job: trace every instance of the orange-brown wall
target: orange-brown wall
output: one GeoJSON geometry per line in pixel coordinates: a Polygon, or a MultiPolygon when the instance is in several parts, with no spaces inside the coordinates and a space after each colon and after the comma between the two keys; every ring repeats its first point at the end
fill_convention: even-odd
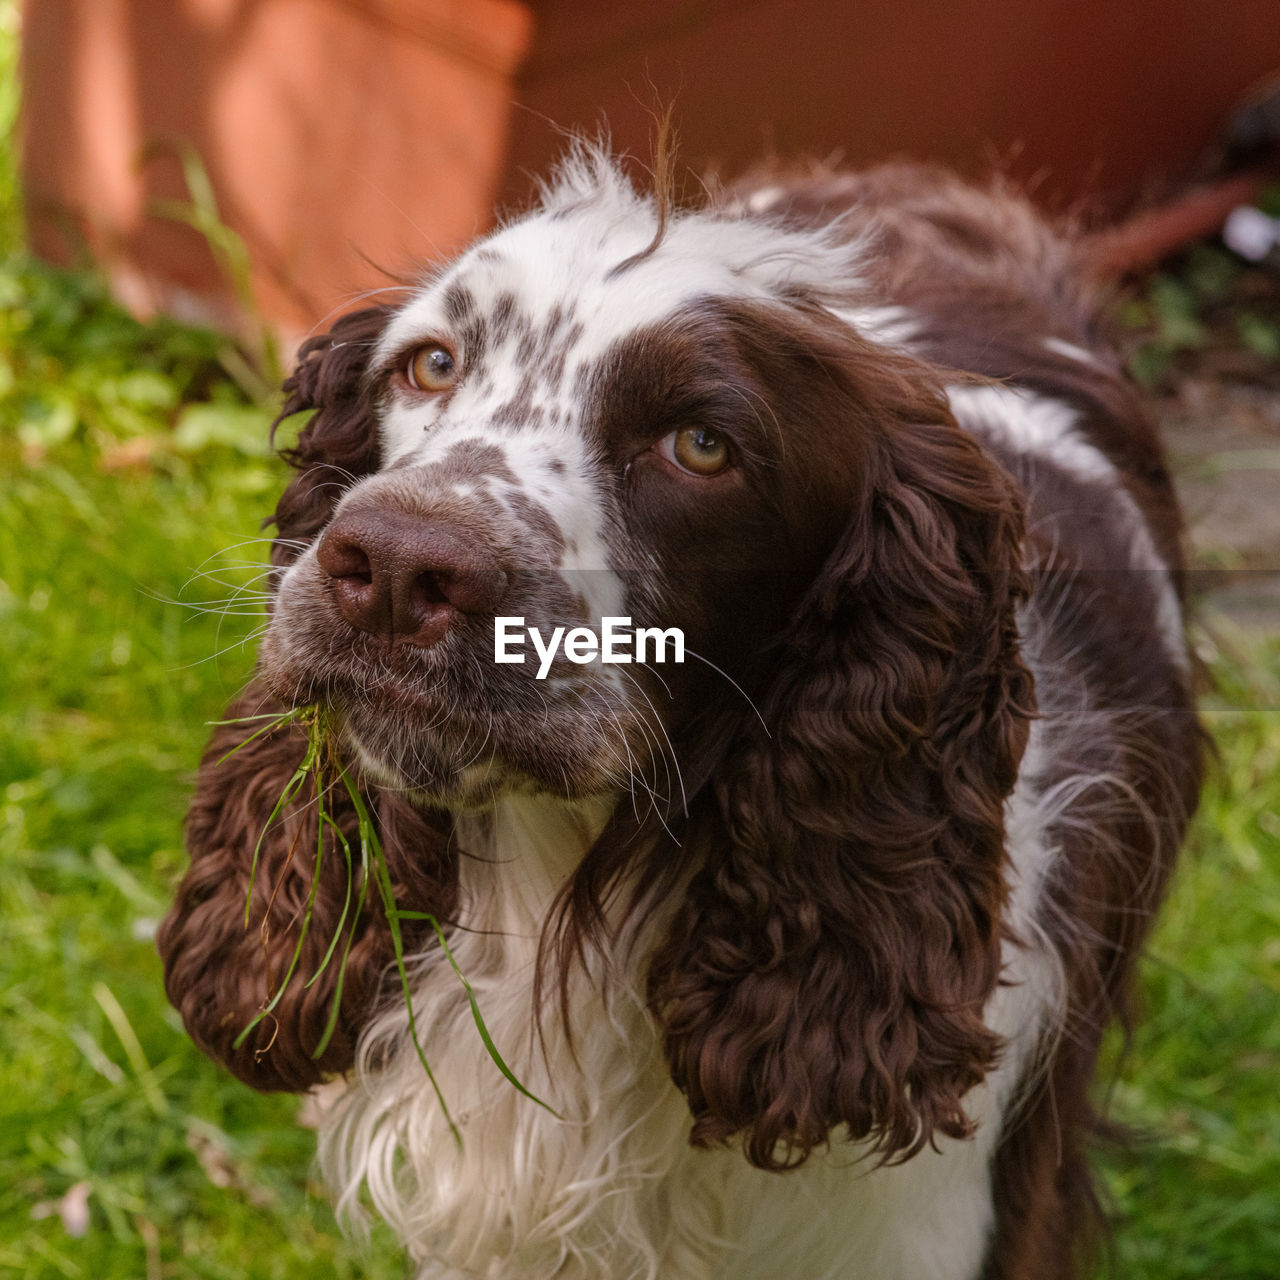
{"type": "Polygon", "coordinates": [[[1090,194],[1112,209],[1191,171],[1245,90],[1262,76],[1280,71],[1280,0],[736,0],[635,0],[619,5],[573,0],[534,0],[539,31],[519,79],[520,101],[530,109],[513,117],[512,158],[504,193],[518,200],[528,187],[518,168],[541,170],[560,144],[543,119],[591,127],[605,107],[616,141],[639,154],[647,153],[654,89],[664,101],[675,95],[684,158],[698,167],[737,172],[769,151],[786,158],[839,156],[854,164],[899,155],[937,159],[972,173],[995,162],[1036,184],[1042,200],[1058,205],[1090,194]]]}
{"type": "Polygon", "coordinates": [[[201,235],[153,212],[156,200],[187,198],[174,143],[198,150],[214,186],[223,218],[253,253],[255,296],[264,314],[291,338],[422,262],[449,254],[489,225],[495,200],[519,205],[563,142],[555,124],[593,129],[606,117],[619,146],[647,155],[653,101],[674,98],[685,163],[733,173],[770,151],[782,157],[838,155],[854,163],[900,154],[939,159],[973,172],[998,159],[1053,205],[1088,195],[1111,208],[1193,170],[1236,100],[1260,76],[1280,68],[1280,0],[736,0],[534,0],[27,0],[24,18],[23,174],[34,245],[44,255],[64,261],[87,243],[130,305],[235,324],[234,296],[201,235]]]}
{"type": "Polygon", "coordinates": [[[173,143],[187,143],[199,153],[215,188],[222,219],[242,236],[254,257],[256,298],[264,313],[294,337],[363,291],[464,244],[485,227],[503,167],[513,95],[510,76],[531,38],[531,15],[516,0],[48,0],[27,0],[23,31],[23,165],[31,232],[37,251],[63,261],[87,240],[125,299],[140,310],[159,308],[227,323],[235,319],[231,291],[199,233],[148,212],[158,199],[188,199],[173,143]]]}

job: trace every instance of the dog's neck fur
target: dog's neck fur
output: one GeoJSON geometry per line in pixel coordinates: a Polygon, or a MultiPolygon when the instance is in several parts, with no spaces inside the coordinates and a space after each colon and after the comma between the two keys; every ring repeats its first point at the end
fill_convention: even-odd
{"type": "Polygon", "coordinates": [[[501,1055],[524,1085],[562,1117],[520,1095],[504,1077],[484,1047],[461,984],[438,947],[409,962],[418,1036],[462,1141],[453,1141],[433,1088],[411,1043],[403,1001],[393,1001],[362,1039],[360,1074],[321,1131],[320,1156],[344,1217],[360,1217],[361,1183],[417,1259],[446,1269],[423,1274],[482,1274],[497,1258],[510,1258],[546,1277],[598,1276],[621,1256],[635,1259],[630,1275],[653,1275],[677,1236],[706,1237],[707,1223],[687,1224],[688,1212],[662,1203],[672,1165],[692,1156],[682,1136],[689,1115],[665,1068],[659,1041],[633,973],[600,970],[595,956],[570,979],[567,1014],[575,1039],[571,1046],[557,1008],[535,1023],[533,989],[542,925],[561,886],[604,826],[613,805],[609,799],[569,802],[549,797],[512,796],[485,813],[457,819],[461,905],[451,944],[501,1055]]]}
{"type": "MultiPolygon", "coordinates": [[[[479,1276],[598,1280],[605,1276],[707,1280],[724,1275],[728,1260],[749,1280],[778,1274],[776,1248],[814,1265],[813,1275],[846,1274],[848,1242],[824,1229],[823,1212],[843,1214],[867,1251],[866,1275],[952,1276],[980,1258],[993,1214],[984,1170],[1024,1054],[1036,1038],[1053,975],[1039,974],[1040,950],[1009,947],[1005,963],[1013,983],[993,1004],[993,1021],[1018,1040],[1003,1068],[971,1100],[980,1135],[864,1179],[855,1167],[866,1152],[840,1145],[785,1179],[750,1168],[738,1150],[696,1151],[688,1145],[689,1111],[669,1076],[657,1029],[644,1003],[642,973],[589,954],[567,990],[572,1046],[554,1007],[543,1019],[540,1038],[531,1003],[542,922],[555,896],[608,817],[609,804],[512,796],[487,813],[457,820],[463,905],[450,942],[500,1053],[521,1081],[563,1118],[519,1094],[491,1061],[473,1021],[465,992],[438,947],[410,962],[418,1036],[462,1140],[456,1144],[411,1040],[405,1003],[394,1000],[362,1040],[360,1072],[321,1130],[319,1156],[344,1218],[361,1218],[364,1189],[419,1263],[422,1280],[479,1276]],[[903,1239],[891,1226],[907,1203],[934,1203],[939,1213],[931,1230],[903,1239]],[[753,1237],[771,1218],[764,1205],[784,1206],[796,1226],[784,1241],[753,1237]],[[956,1257],[929,1259],[945,1240],[956,1257]]],[[[1015,882],[1034,877],[1047,853],[1035,802],[1016,826],[1021,853],[1015,882]]],[[[642,945],[616,954],[647,955],[642,945]]]]}
{"type": "Polygon", "coordinates": [[[616,802],[609,796],[570,802],[550,795],[505,795],[487,812],[458,816],[453,835],[458,851],[464,927],[495,935],[507,965],[513,952],[535,959],[543,925],[554,899],[603,828],[616,802]]]}

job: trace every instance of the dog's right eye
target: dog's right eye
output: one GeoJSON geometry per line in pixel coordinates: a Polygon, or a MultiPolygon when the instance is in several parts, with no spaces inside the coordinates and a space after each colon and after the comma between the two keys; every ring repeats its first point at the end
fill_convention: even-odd
{"type": "Polygon", "coordinates": [[[674,432],[659,441],[655,448],[658,453],[686,473],[701,477],[708,477],[718,474],[728,468],[731,459],[729,447],[723,436],[704,427],[688,427],[674,432]]]}
{"type": "Polygon", "coordinates": [[[440,343],[429,343],[413,351],[408,358],[405,371],[408,380],[415,389],[426,392],[438,392],[446,390],[456,382],[458,374],[457,363],[452,353],[440,343]]]}

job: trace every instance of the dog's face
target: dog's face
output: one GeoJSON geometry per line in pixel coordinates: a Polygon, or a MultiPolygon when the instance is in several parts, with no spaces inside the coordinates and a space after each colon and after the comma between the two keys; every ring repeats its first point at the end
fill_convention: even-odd
{"type": "MultiPolygon", "coordinates": [[[[321,701],[330,708],[405,902],[444,920],[461,890],[453,816],[515,790],[617,801],[577,861],[542,929],[563,995],[575,960],[607,942],[606,908],[639,937],[671,898],[643,978],[673,1079],[689,1100],[695,1145],[742,1138],[749,1160],[772,1169],[803,1158],[840,1126],[891,1155],[971,1131],[962,1099],[992,1064],[999,1044],[981,1014],[999,976],[1006,798],[1013,786],[1035,700],[1017,642],[1022,514],[1012,482],[952,420],[934,368],[874,337],[885,316],[862,281],[860,251],[835,222],[819,230],[714,206],[662,219],[604,156],[571,161],[536,213],[493,236],[422,287],[402,309],[357,311],[303,347],[285,411],[315,410],[288,457],[297,471],[276,510],[276,598],[260,669],[273,697],[249,696],[252,711],[321,701]],[[684,636],[684,663],[576,661],[564,630],[602,633],[609,618],[684,636]],[[545,663],[526,642],[523,664],[496,662],[496,621],[510,617],[559,647],[545,663]]],[[[323,918],[341,921],[349,882],[326,880],[319,895],[293,867],[298,830],[261,836],[306,744],[296,725],[260,736],[226,762],[230,723],[209,750],[190,829],[193,848],[205,851],[162,935],[170,991],[200,1042],[261,1088],[311,1084],[328,1000],[320,982],[275,1007],[279,1045],[235,1041],[237,1018],[264,1000],[260,942],[246,932],[237,858],[257,859],[323,918]]],[[[371,921],[359,940],[363,982],[343,986],[344,1034],[321,1066],[346,1069],[391,948],[371,921]]]]}
{"type": "Polygon", "coordinates": [[[809,298],[774,229],[761,262],[760,229],[740,220],[677,226],[649,252],[652,222],[620,194],[615,205],[561,203],[499,233],[439,274],[385,321],[360,378],[379,469],[345,488],[325,528],[284,575],[263,653],[263,673],[285,702],[325,701],[365,765],[383,780],[452,807],[475,806],[513,787],[576,796],[626,788],[649,771],[669,777],[670,763],[656,764],[709,683],[752,689],[762,650],[778,632],[841,530],[858,467],[858,423],[823,410],[838,376],[823,361],[824,328],[848,329],[809,298]],[[685,661],[653,663],[574,662],[560,645],[548,665],[522,627],[507,649],[525,662],[495,662],[495,619],[518,616],[544,640],[583,626],[599,634],[604,618],[631,618],[634,628],[679,629],[685,661]]]}

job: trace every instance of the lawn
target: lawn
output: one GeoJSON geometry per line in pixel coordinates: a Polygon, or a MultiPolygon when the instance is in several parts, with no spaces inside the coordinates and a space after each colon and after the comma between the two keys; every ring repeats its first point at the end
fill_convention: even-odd
{"type": "Polygon", "coordinates": [[[306,1184],[313,1136],[295,1124],[295,1100],[259,1098],[201,1059],[166,1006],[152,933],[184,859],[180,830],[190,774],[207,728],[253,665],[245,639],[261,619],[251,588],[263,556],[257,525],[279,481],[279,467],[262,456],[266,413],[241,405],[223,384],[224,401],[182,421],[179,390],[213,376],[200,339],[151,345],[82,280],[11,267],[0,284],[19,305],[6,313],[0,368],[9,370],[0,461],[0,631],[5,639],[0,724],[0,1002],[6,1050],[0,1058],[0,1275],[91,1277],[396,1276],[402,1269],[385,1251],[367,1261],[341,1243],[326,1205],[306,1184]],[[239,432],[254,443],[239,448],[210,439],[239,432]]]}
{"type": "MultiPolygon", "coordinates": [[[[404,1269],[382,1234],[366,1247],[343,1243],[321,1193],[308,1181],[313,1135],[297,1125],[297,1100],[256,1096],[205,1060],[188,1042],[164,998],[152,934],[184,862],[180,828],[191,774],[207,729],[252,668],[263,547],[259,526],[283,475],[264,445],[269,408],[251,403],[220,364],[221,340],[168,325],[140,327],[112,306],[91,276],[54,273],[22,255],[9,147],[0,156],[0,477],[0,883],[0,1275],[108,1280],[171,1277],[397,1277],[404,1269]]],[[[1112,1115],[1139,1130],[1133,1144],[1102,1159],[1118,1230],[1106,1272],[1130,1280],[1263,1280],[1280,1276],[1280,638],[1242,630],[1207,604],[1196,637],[1216,680],[1203,705],[1220,757],[1171,899],[1143,971],[1147,1015],[1111,1087],[1112,1115]]],[[[11,6],[0,3],[0,86],[12,85],[11,6]]],[[[0,126],[12,121],[12,96],[0,98],[0,126]]]]}

